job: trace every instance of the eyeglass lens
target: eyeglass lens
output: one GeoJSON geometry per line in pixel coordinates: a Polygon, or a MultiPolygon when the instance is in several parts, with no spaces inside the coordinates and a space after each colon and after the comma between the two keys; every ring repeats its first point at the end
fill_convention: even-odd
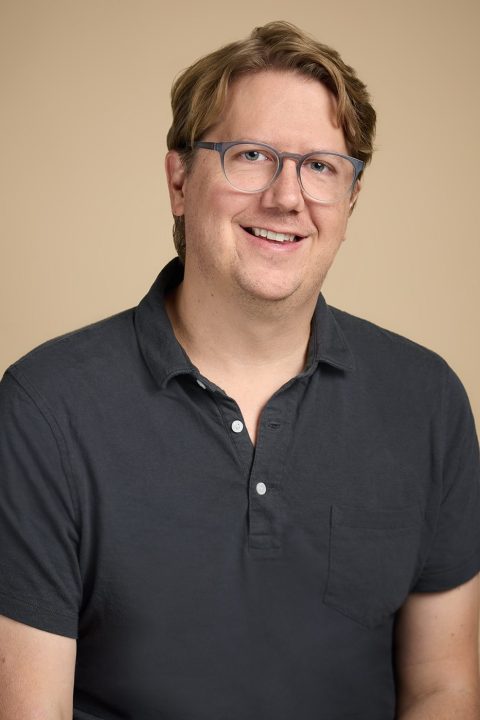
{"type": "MultiPolygon", "coordinates": [[[[242,143],[229,147],[224,156],[224,171],[228,181],[237,189],[248,192],[256,192],[266,189],[272,181],[277,171],[279,162],[277,156],[267,148],[253,144],[242,143]]],[[[324,202],[333,202],[346,195],[352,185],[355,171],[353,165],[347,158],[327,153],[316,153],[307,157],[301,165],[300,175],[303,188],[311,197],[324,202]]]]}

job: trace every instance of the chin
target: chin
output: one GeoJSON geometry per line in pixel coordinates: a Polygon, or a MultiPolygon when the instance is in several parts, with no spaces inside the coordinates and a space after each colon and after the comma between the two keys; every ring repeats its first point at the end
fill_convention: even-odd
{"type": "Polygon", "coordinates": [[[263,303],[278,303],[300,295],[301,283],[289,284],[283,283],[279,284],[264,282],[254,283],[241,283],[240,286],[244,296],[250,297],[252,302],[257,301],[263,303]]]}

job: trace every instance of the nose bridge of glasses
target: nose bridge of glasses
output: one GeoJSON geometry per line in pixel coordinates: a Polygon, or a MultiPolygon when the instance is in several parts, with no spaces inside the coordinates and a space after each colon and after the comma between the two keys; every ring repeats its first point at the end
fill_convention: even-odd
{"type": "Polygon", "coordinates": [[[286,152],[277,152],[278,162],[278,166],[276,174],[274,179],[277,179],[284,167],[284,160],[290,160],[294,161],[296,170],[296,174],[299,180],[300,176],[301,163],[305,156],[296,153],[286,152]]]}

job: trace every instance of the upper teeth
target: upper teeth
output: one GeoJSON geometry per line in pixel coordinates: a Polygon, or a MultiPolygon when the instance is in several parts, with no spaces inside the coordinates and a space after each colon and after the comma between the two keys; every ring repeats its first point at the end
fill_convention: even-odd
{"type": "Polygon", "coordinates": [[[253,227],[252,230],[255,236],[260,237],[260,236],[269,239],[281,242],[285,242],[286,241],[290,242],[294,241],[296,236],[293,234],[288,234],[276,232],[269,230],[261,228],[257,228],[253,227]]]}

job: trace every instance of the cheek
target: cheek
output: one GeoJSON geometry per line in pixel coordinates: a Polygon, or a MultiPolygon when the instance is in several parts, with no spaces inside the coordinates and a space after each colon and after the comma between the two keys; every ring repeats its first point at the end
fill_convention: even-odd
{"type": "Polygon", "coordinates": [[[214,266],[222,262],[222,258],[231,251],[232,242],[228,242],[231,235],[233,206],[227,195],[221,187],[209,183],[201,187],[190,187],[186,196],[185,209],[185,228],[187,249],[197,257],[197,261],[204,266],[214,266]]]}
{"type": "Polygon", "coordinates": [[[313,214],[313,219],[318,231],[319,236],[326,245],[331,246],[335,246],[344,239],[349,216],[349,204],[345,203],[340,206],[321,207],[313,214]]]}
{"type": "Polygon", "coordinates": [[[185,221],[191,232],[203,234],[207,229],[229,236],[237,224],[241,223],[240,219],[247,213],[251,215],[252,208],[258,201],[255,197],[229,190],[223,183],[216,183],[196,189],[195,193],[185,199],[185,221]]]}

